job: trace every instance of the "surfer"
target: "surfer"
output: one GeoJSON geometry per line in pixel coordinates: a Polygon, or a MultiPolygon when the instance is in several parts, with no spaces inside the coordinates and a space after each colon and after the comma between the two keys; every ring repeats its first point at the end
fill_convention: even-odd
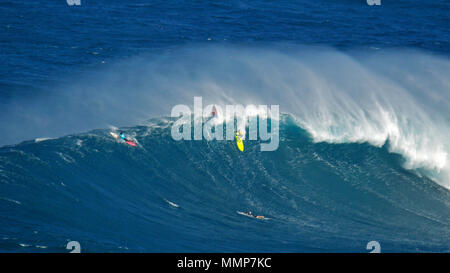
{"type": "Polygon", "coordinates": [[[110,132],[111,135],[116,139],[120,139],[122,140],[129,145],[135,147],[137,146],[137,144],[136,140],[134,140],[127,138],[123,132],[124,131],[120,131],[120,133],[118,134],[114,132],[110,132]]]}
{"type": "Polygon", "coordinates": [[[265,217],[261,215],[256,215],[256,216],[249,210],[247,210],[247,213],[245,215],[249,217],[253,217],[259,219],[265,219],[265,217]]]}
{"type": "Polygon", "coordinates": [[[125,134],[121,131],[119,135],[121,139],[125,141],[129,141],[125,136],[125,134]]]}

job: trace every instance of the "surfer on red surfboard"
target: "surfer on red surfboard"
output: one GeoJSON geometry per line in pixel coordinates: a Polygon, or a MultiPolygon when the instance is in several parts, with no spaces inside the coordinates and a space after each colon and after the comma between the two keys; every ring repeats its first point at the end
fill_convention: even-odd
{"type": "Polygon", "coordinates": [[[123,140],[128,144],[132,146],[136,146],[136,143],[133,141],[127,138],[126,138],[125,134],[121,131],[119,135],[122,140],[123,140]]]}

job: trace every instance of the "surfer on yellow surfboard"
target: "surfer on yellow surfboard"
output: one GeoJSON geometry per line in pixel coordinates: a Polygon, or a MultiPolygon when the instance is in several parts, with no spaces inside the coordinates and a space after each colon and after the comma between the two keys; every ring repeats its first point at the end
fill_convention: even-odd
{"type": "Polygon", "coordinates": [[[238,149],[242,152],[244,151],[244,147],[242,139],[243,135],[242,131],[240,130],[238,130],[235,135],[236,137],[236,142],[238,149]]]}

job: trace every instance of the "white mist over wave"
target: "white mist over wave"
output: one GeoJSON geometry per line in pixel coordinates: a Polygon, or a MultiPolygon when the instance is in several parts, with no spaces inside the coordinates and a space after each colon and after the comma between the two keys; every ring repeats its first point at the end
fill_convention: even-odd
{"type": "Polygon", "coordinates": [[[2,143],[15,143],[21,140],[45,136],[52,137],[97,128],[103,128],[111,124],[119,126],[143,123],[151,117],[170,115],[172,107],[178,104],[193,105],[193,96],[203,96],[204,106],[210,103],[221,105],[232,104],[275,104],[280,105],[280,111],[293,114],[301,126],[309,131],[315,141],[324,141],[332,143],[357,142],[368,142],[373,145],[382,146],[388,141],[390,151],[402,154],[406,158],[405,168],[422,169],[444,186],[450,188],[449,138],[450,128],[450,63],[449,58],[411,50],[397,50],[341,52],[330,48],[306,47],[291,45],[268,45],[255,47],[241,46],[207,46],[197,45],[138,57],[119,62],[107,69],[90,73],[69,87],[61,88],[51,94],[34,101],[17,101],[4,110],[0,123],[7,136],[2,143]]]}

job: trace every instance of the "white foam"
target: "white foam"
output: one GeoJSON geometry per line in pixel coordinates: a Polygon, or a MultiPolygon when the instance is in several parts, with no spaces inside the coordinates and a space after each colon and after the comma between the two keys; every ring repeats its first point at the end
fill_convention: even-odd
{"type": "Polygon", "coordinates": [[[18,205],[19,205],[23,204],[19,201],[7,198],[0,197],[0,200],[3,200],[8,201],[14,203],[18,205]]]}
{"type": "Polygon", "coordinates": [[[49,140],[56,139],[54,138],[36,138],[35,141],[36,143],[49,140]]]}
{"type": "Polygon", "coordinates": [[[177,208],[179,207],[179,205],[172,202],[166,199],[164,200],[170,205],[177,208]]]}

